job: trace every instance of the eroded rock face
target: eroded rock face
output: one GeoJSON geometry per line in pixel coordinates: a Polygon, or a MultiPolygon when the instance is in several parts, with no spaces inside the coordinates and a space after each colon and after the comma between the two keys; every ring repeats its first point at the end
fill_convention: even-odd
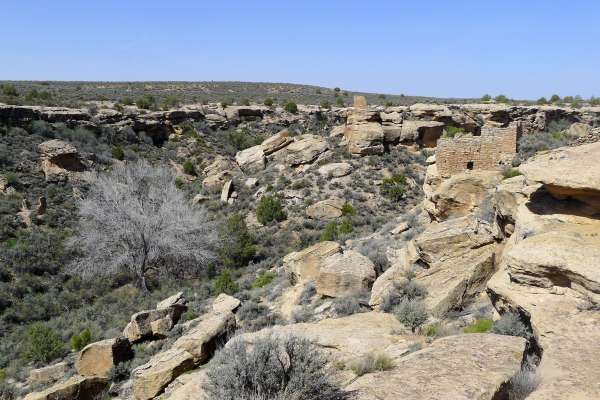
{"type": "Polygon", "coordinates": [[[59,179],[63,179],[68,177],[70,173],[83,172],[86,168],[75,147],[68,143],[57,139],[53,139],[42,143],[38,147],[40,154],[40,159],[41,167],[46,177],[46,180],[59,179]]]}
{"type": "Polygon", "coordinates": [[[442,136],[444,123],[436,121],[410,120],[404,120],[402,124],[400,139],[401,142],[418,143],[425,147],[435,147],[437,144],[437,140],[442,136]]]}
{"type": "Polygon", "coordinates": [[[315,244],[305,249],[298,252],[293,252],[285,256],[283,260],[285,270],[293,276],[295,280],[313,280],[317,279],[323,260],[329,256],[341,252],[341,247],[337,242],[327,241],[323,241],[315,244]]]}
{"type": "Polygon", "coordinates": [[[65,381],[58,383],[44,391],[31,393],[25,396],[24,400],[95,400],[108,386],[108,379],[96,376],[90,377],[75,376],[65,381]]]}
{"type": "Polygon", "coordinates": [[[97,376],[108,377],[109,372],[112,367],[133,357],[133,352],[129,341],[125,338],[113,338],[89,344],[80,351],[75,366],[79,374],[83,376],[97,376]]]}
{"type": "Polygon", "coordinates": [[[213,302],[212,308],[215,313],[221,313],[234,312],[238,309],[241,304],[240,300],[232,296],[230,296],[222,292],[213,302]]]}
{"type": "Polygon", "coordinates": [[[359,99],[358,103],[352,108],[348,110],[347,122],[344,134],[348,144],[348,151],[352,154],[359,155],[382,154],[384,150],[384,133],[379,112],[373,110],[369,110],[366,104],[366,99],[364,103],[359,99]]]}
{"type": "Polygon", "coordinates": [[[353,168],[349,163],[343,162],[338,163],[332,163],[324,165],[318,169],[318,173],[326,177],[330,177],[334,178],[341,177],[348,175],[352,172],[353,168]]]}
{"type": "Polygon", "coordinates": [[[60,362],[55,364],[44,367],[31,370],[29,374],[29,382],[36,383],[45,383],[57,381],[64,377],[69,369],[69,365],[65,362],[60,362]]]}
{"type": "Polygon", "coordinates": [[[392,370],[368,374],[358,378],[345,389],[357,392],[357,399],[364,400],[392,399],[419,400],[438,400],[442,399],[463,400],[493,400],[495,395],[512,376],[519,371],[525,348],[525,340],[518,337],[504,336],[489,334],[467,334],[436,339],[431,346],[396,360],[392,370]]]}
{"type": "Polygon", "coordinates": [[[236,323],[234,314],[229,311],[221,313],[213,313],[201,317],[199,323],[174,343],[172,349],[179,349],[184,350],[192,355],[194,364],[201,364],[207,361],[212,355],[216,349],[219,340],[224,340],[227,334],[234,330],[236,323]]]}
{"type": "Polygon", "coordinates": [[[261,145],[264,155],[268,156],[273,153],[282,149],[293,142],[293,139],[287,129],[283,129],[283,130],[263,141],[261,145]]]}
{"type": "Polygon", "coordinates": [[[331,297],[339,297],[359,294],[362,292],[369,291],[376,277],[374,265],[370,259],[355,251],[349,250],[342,253],[334,254],[326,258],[321,265],[316,283],[316,287],[317,293],[323,295],[331,297]]]}
{"type": "Polygon", "coordinates": [[[250,344],[254,343],[258,339],[271,335],[280,336],[294,335],[312,340],[326,352],[330,354],[330,360],[351,360],[374,351],[380,350],[385,353],[392,353],[393,349],[403,345],[408,346],[410,339],[397,333],[404,331],[402,324],[391,314],[375,312],[353,314],[346,317],[325,319],[315,323],[302,323],[270,327],[257,332],[241,334],[236,338],[250,344]]]}
{"type": "Polygon", "coordinates": [[[180,316],[187,310],[186,302],[181,293],[175,294],[157,305],[166,307],[153,310],[145,310],[132,315],[131,320],[125,328],[123,334],[132,344],[147,339],[158,337],[164,337],[179,320],[180,316]]]}
{"type": "Polygon", "coordinates": [[[203,387],[208,381],[206,370],[198,370],[180,376],[167,387],[164,394],[160,399],[167,400],[209,400],[208,396],[204,390],[203,387]]]}
{"type": "Polygon", "coordinates": [[[255,173],[263,170],[266,166],[266,161],[264,152],[261,145],[257,145],[238,152],[236,155],[236,161],[239,166],[244,173],[249,174],[255,173]]]}
{"type": "Polygon", "coordinates": [[[541,183],[551,194],[560,199],[573,198],[600,209],[600,165],[597,160],[600,153],[600,142],[573,147],[563,147],[543,154],[539,154],[520,166],[519,170],[525,175],[528,181],[541,183]]]}
{"type": "Polygon", "coordinates": [[[233,161],[221,156],[217,156],[210,165],[205,168],[203,172],[206,177],[203,181],[202,184],[204,188],[215,191],[220,190],[226,182],[232,179],[233,177],[241,175],[242,173],[237,164],[233,161]]]}
{"type": "Polygon", "coordinates": [[[430,198],[430,201],[434,204],[433,215],[436,220],[441,221],[448,219],[465,216],[474,212],[478,209],[487,209],[493,213],[493,206],[491,196],[499,182],[502,180],[502,176],[499,172],[491,171],[479,171],[477,172],[470,172],[454,175],[448,179],[442,181],[430,198]]]}
{"type": "Polygon", "coordinates": [[[342,216],[342,209],[345,203],[344,199],[336,198],[331,198],[316,203],[308,207],[305,212],[307,216],[314,219],[323,220],[328,220],[335,219],[342,216]]]}
{"type": "Polygon", "coordinates": [[[295,141],[286,147],[286,160],[289,165],[293,166],[311,163],[316,160],[317,157],[328,149],[328,145],[325,139],[316,135],[305,134],[297,137],[295,141]]]}
{"type": "Polygon", "coordinates": [[[167,385],[180,375],[194,367],[194,357],[186,351],[181,349],[172,349],[159,353],[154,356],[145,364],[132,371],[133,389],[134,396],[138,400],[149,400],[160,394],[167,385]]]}

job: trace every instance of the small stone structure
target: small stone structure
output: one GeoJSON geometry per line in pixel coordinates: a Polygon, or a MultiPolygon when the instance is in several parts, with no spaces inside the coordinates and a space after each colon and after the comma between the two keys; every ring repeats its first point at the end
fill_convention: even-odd
{"type": "Polygon", "coordinates": [[[456,138],[440,138],[437,143],[436,156],[436,163],[438,172],[442,177],[446,177],[469,170],[496,170],[505,165],[510,165],[513,158],[517,151],[517,145],[522,130],[520,124],[513,124],[508,127],[502,128],[487,126],[481,127],[481,136],[463,136],[456,138]]]}

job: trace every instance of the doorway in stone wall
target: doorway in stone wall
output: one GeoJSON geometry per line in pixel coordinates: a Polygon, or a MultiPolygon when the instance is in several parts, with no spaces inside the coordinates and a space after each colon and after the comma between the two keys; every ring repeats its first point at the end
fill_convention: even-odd
{"type": "Polygon", "coordinates": [[[467,161],[467,170],[473,170],[474,166],[474,162],[473,161],[469,161],[468,163],[467,161]]]}

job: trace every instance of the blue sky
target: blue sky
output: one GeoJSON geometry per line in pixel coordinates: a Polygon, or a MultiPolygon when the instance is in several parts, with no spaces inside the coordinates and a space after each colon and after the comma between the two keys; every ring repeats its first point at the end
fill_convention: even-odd
{"type": "Polygon", "coordinates": [[[563,95],[600,96],[600,0],[519,0],[339,1],[222,1],[53,0],[2,0],[0,68],[0,80],[84,80],[135,81],[152,80],[227,80],[305,83],[354,90],[413,95],[468,97],[503,94],[516,98],[536,98],[556,93],[563,95]]]}

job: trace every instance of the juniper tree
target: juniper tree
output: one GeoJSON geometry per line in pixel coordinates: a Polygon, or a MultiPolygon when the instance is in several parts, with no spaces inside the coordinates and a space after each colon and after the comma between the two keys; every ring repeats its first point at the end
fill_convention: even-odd
{"type": "Polygon", "coordinates": [[[201,275],[214,258],[213,248],[216,244],[215,230],[208,221],[206,210],[194,208],[176,186],[173,174],[168,169],[152,166],[143,160],[133,164],[115,166],[110,173],[89,175],[90,186],[87,195],[79,201],[79,226],[76,234],[70,241],[70,245],[80,253],[72,265],[73,271],[89,277],[114,275],[123,271],[131,273],[144,291],[148,291],[147,275],[151,270],[155,275],[178,276],[201,275]]]}

